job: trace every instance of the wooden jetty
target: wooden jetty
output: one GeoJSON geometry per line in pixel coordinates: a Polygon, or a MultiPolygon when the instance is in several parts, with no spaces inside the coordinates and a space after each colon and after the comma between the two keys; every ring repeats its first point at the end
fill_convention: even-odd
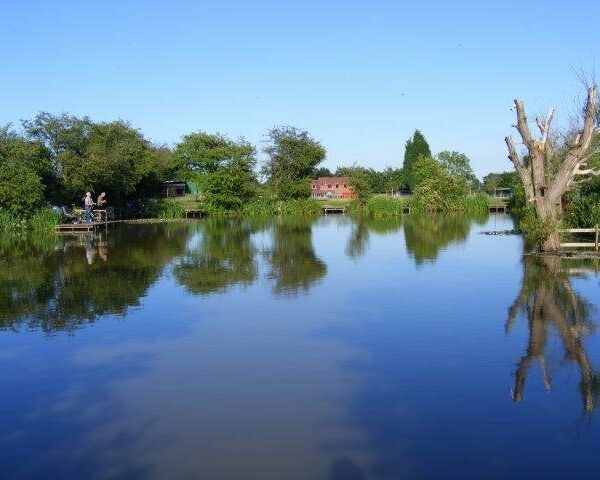
{"type": "Polygon", "coordinates": [[[600,247],[600,229],[598,225],[593,228],[581,228],[565,229],[561,230],[560,229],[561,233],[582,234],[595,234],[595,242],[569,242],[561,243],[560,246],[562,248],[594,248],[597,252],[600,247]]]}
{"type": "Polygon", "coordinates": [[[337,214],[345,214],[346,210],[346,206],[322,206],[322,211],[324,215],[337,214]]]}
{"type": "Polygon", "coordinates": [[[95,231],[97,227],[102,226],[106,226],[108,222],[81,222],[83,223],[60,224],[56,225],[56,231],[59,233],[84,233],[92,231],[95,231]]]}
{"type": "Polygon", "coordinates": [[[185,211],[185,218],[202,218],[204,215],[204,211],[199,209],[191,208],[186,208],[185,211]]]}
{"type": "Polygon", "coordinates": [[[498,204],[494,205],[489,205],[488,208],[489,213],[508,213],[508,209],[506,205],[504,204],[498,204]]]}

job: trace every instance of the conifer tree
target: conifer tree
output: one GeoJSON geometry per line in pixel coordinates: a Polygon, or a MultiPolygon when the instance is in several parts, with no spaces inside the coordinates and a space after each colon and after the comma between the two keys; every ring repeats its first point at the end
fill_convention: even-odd
{"type": "Polygon", "coordinates": [[[403,167],[403,171],[405,176],[406,182],[412,192],[416,186],[413,172],[414,166],[417,160],[420,156],[425,157],[431,157],[431,153],[430,148],[423,134],[419,130],[415,130],[413,136],[407,140],[406,144],[403,167]]]}

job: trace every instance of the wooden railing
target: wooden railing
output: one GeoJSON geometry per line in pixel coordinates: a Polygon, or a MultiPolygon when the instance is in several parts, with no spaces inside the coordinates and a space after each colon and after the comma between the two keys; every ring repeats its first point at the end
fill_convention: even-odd
{"type": "Polygon", "coordinates": [[[600,233],[600,229],[598,225],[593,228],[582,228],[564,229],[560,231],[563,233],[569,233],[573,234],[584,233],[595,234],[595,242],[569,242],[560,244],[561,247],[572,248],[594,248],[597,252],[599,249],[600,233]]]}

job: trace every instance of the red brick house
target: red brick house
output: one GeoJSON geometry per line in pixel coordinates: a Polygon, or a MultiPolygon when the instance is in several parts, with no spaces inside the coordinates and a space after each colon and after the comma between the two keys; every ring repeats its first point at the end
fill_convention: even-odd
{"type": "Polygon", "coordinates": [[[311,181],[311,198],[321,199],[334,198],[338,198],[347,199],[355,197],[354,192],[351,190],[349,178],[345,177],[320,177],[317,179],[311,181]]]}

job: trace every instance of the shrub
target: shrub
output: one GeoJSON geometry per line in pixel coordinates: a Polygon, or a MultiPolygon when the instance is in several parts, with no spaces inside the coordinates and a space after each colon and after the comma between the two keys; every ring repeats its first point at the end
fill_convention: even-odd
{"type": "Polygon", "coordinates": [[[8,161],[0,164],[0,209],[18,217],[27,217],[41,205],[43,198],[43,186],[39,175],[30,167],[16,162],[8,161]]]}
{"type": "Polygon", "coordinates": [[[430,211],[457,211],[464,210],[466,206],[465,201],[467,194],[467,189],[465,183],[462,179],[446,174],[423,178],[416,187],[414,193],[415,201],[424,209],[430,211]]]}
{"type": "Polygon", "coordinates": [[[600,193],[595,193],[580,198],[570,204],[567,210],[567,222],[574,227],[587,228],[592,228],[600,224],[600,193]]]}
{"type": "Polygon", "coordinates": [[[541,219],[537,217],[534,207],[530,205],[525,207],[522,212],[518,221],[518,228],[524,232],[527,241],[539,245],[544,241],[555,231],[560,227],[558,220],[548,219],[541,219]]]}

